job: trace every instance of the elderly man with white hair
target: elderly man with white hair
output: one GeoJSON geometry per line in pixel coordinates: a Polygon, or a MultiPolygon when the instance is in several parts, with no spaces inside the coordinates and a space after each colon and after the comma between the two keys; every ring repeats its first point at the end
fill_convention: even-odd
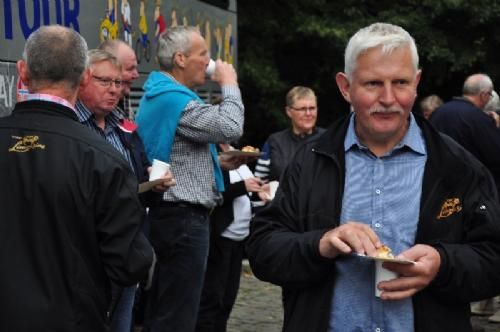
{"type": "Polygon", "coordinates": [[[469,315],[469,302],[497,294],[500,290],[500,227],[497,217],[500,212],[497,191],[490,173],[470,154],[448,137],[440,134],[426,121],[411,114],[421,74],[418,65],[418,55],[414,39],[401,27],[385,23],[375,23],[358,31],[349,41],[345,53],[345,71],[337,74],[336,81],[342,95],[352,106],[353,112],[335,123],[320,137],[299,149],[284,174],[274,200],[254,217],[247,245],[249,261],[257,278],[280,285],[283,291],[284,311],[284,331],[437,331],[472,331],[469,315]],[[384,245],[391,248],[397,258],[412,261],[408,264],[385,262],[382,266],[395,274],[391,280],[376,282],[373,258],[384,245]]]}

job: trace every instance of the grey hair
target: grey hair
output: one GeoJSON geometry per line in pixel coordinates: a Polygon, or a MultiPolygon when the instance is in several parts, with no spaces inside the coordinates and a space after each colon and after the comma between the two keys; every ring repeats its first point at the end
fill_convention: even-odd
{"type": "Polygon", "coordinates": [[[434,94],[428,96],[421,100],[420,105],[421,109],[428,109],[433,111],[442,105],[443,105],[443,100],[438,96],[434,94]]]}
{"type": "Polygon", "coordinates": [[[289,90],[289,91],[286,96],[286,106],[291,107],[292,107],[297,100],[307,98],[312,98],[316,100],[317,99],[315,93],[311,88],[302,86],[296,86],[289,90]]]}
{"type": "Polygon", "coordinates": [[[491,79],[488,75],[479,73],[481,74],[474,74],[470,76],[465,80],[462,91],[464,96],[473,96],[478,95],[483,92],[493,90],[493,83],[491,79]]]}
{"type": "Polygon", "coordinates": [[[345,51],[345,74],[350,82],[353,74],[356,69],[357,60],[360,55],[370,49],[381,47],[383,54],[389,54],[396,49],[405,46],[409,47],[415,72],[415,75],[418,72],[419,58],[415,41],[407,31],[400,27],[389,23],[374,23],[367,27],[360,29],[350,38],[345,51]]]}
{"type": "Polygon", "coordinates": [[[159,43],[157,53],[158,60],[161,70],[171,70],[174,65],[174,57],[176,53],[188,54],[191,48],[191,37],[194,33],[198,34],[200,33],[197,27],[191,26],[179,26],[168,29],[159,39],[159,43]]]}
{"type": "Polygon", "coordinates": [[[105,61],[109,62],[114,66],[121,71],[121,64],[117,58],[116,56],[115,56],[111,53],[107,51],[99,49],[93,49],[88,51],[89,61],[89,66],[105,61]]]}
{"type": "Polygon", "coordinates": [[[66,27],[58,25],[52,25],[41,27],[30,35],[25,45],[23,53],[23,59],[26,63],[30,80],[30,90],[34,91],[49,84],[65,82],[68,83],[71,89],[75,89],[79,86],[82,76],[88,65],[87,44],[83,37],[75,31],[66,27]]]}

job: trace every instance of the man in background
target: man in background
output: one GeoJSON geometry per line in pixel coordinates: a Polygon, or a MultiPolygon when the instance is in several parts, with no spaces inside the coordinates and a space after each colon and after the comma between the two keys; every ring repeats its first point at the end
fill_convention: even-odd
{"type": "Polygon", "coordinates": [[[113,40],[109,39],[101,44],[99,48],[112,54],[117,58],[121,65],[122,69],[122,96],[118,105],[124,116],[130,119],[134,119],[135,115],[135,110],[132,108],[130,95],[133,82],[139,77],[137,59],[134,50],[126,43],[120,40],[113,40]]]}
{"type": "Polygon", "coordinates": [[[212,209],[220,202],[224,184],[215,144],[237,140],[243,133],[244,110],[235,70],[232,65],[218,60],[212,80],[221,86],[222,100],[216,105],[205,103],[191,90],[205,82],[205,72],[209,62],[209,54],[205,41],[196,27],[180,26],[170,29],[159,38],[158,59],[161,71],[152,71],[144,86],[145,93],[141,101],[136,120],[150,160],[158,159],[169,163],[178,184],[166,192],[158,206],[151,207],[149,214],[150,226],[150,239],[158,258],[152,287],[150,291],[144,327],[146,331],[194,331],[208,254],[209,230],[209,216],[212,209]]]}
{"type": "Polygon", "coordinates": [[[109,280],[123,286],[134,284],[145,277],[152,262],[154,252],[140,230],[143,212],[137,193],[137,182],[128,164],[112,147],[79,123],[74,109],[79,85],[84,84],[91,78],[86,68],[88,62],[86,42],[76,31],[60,26],[44,26],[31,34],[26,43],[22,59],[17,64],[19,77],[28,87],[30,93],[25,101],[17,104],[11,116],[0,119],[0,173],[2,216],[0,224],[0,264],[4,267],[0,276],[1,308],[0,325],[6,331],[107,331],[105,322],[110,298],[109,280]]]}
{"type": "Polygon", "coordinates": [[[436,129],[451,137],[471,153],[488,168],[494,177],[497,188],[500,188],[500,130],[497,128],[495,120],[499,116],[494,112],[487,113],[483,111],[493,95],[494,87],[491,78],[487,75],[479,73],[469,76],[465,81],[463,87],[463,96],[454,98],[437,109],[431,116],[430,121],[436,129]]]}
{"type": "Polygon", "coordinates": [[[263,156],[258,159],[255,170],[255,175],[266,181],[278,181],[288,163],[293,157],[299,145],[307,141],[317,138],[325,129],[316,127],[317,116],[318,112],[317,98],[314,92],[311,88],[300,86],[295,86],[287,93],[285,111],[291,122],[291,127],[275,133],[271,134],[262,148],[263,156]]]}

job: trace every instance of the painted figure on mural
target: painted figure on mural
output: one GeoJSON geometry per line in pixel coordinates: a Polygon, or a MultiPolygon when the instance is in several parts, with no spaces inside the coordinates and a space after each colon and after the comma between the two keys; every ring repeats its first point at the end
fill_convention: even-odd
{"type": "Polygon", "coordinates": [[[177,27],[178,25],[177,16],[177,12],[175,8],[172,8],[171,13],[171,22],[170,27],[177,27]]]}
{"type": "Polygon", "coordinates": [[[204,27],[204,37],[207,48],[209,52],[209,56],[212,57],[211,54],[212,46],[211,48],[212,42],[211,36],[210,21],[207,19],[206,19],[204,27]]]}
{"type": "Polygon", "coordinates": [[[165,21],[162,14],[161,13],[161,0],[157,0],[156,2],[154,14],[155,28],[155,41],[157,41],[160,36],[166,31],[166,26],[165,21]]]}
{"type": "Polygon", "coordinates": [[[229,63],[233,64],[233,56],[232,49],[233,45],[232,28],[232,24],[230,23],[229,22],[225,28],[224,45],[224,60],[229,63]]]}
{"type": "Polygon", "coordinates": [[[218,25],[214,31],[214,36],[216,44],[216,48],[215,57],[217,59],[222,59],[222,48],[223,50],[222,31],[221,29],[218,25]]]}
{"type": "Polygon", "coordinates": [[[139,26],[140,36],[136,39],[135,50],[136,57],[138,63],[142,63],[141,62],[144,57],[146,61],[149,62],[151,57],[151,44],[148,37],[148,29],[147,20],[145,12],[145,0],[141,0],[139,10],[139,26]]]}
{"type": "Polygon", "coordinates": [[[132,41],[131,10],[130,5],[128,1],[129,0],[122,0],[121,5],[121,12],[123,24],[124,41],[127,42],[132,48],[132,41]]]}
{"type": "Polygon", "coordinates": [[[101,22],[100,29],[100,40],[101,42],[108,39],[117,39],[118,35],[118,29],[119,29],[117,17],[117,0],[108,0],[108,8],[106,12],[105,11],[105,16],[101,22]]]}

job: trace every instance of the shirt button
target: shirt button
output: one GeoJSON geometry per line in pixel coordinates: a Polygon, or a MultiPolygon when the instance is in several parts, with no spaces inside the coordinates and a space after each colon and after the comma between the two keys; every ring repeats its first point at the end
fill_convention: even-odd
{"type": "Polygon", "coordinates": [[[377,195],[381,194],[381,190],[380,189],[377,189],[375,190],[376,194],[379,194],[377,195]]]}
{"type": "Polygon", "coordinates": [[[381,224],[379,223],[375,223],[374,227],[375,226],[377,228],[381,227],[381,224]]]}
{"type": "Polygon", "coordinates": [[[376,328],[375,331],[376,332],[380,332],[383,331],[379,328],[376,328]]]}

